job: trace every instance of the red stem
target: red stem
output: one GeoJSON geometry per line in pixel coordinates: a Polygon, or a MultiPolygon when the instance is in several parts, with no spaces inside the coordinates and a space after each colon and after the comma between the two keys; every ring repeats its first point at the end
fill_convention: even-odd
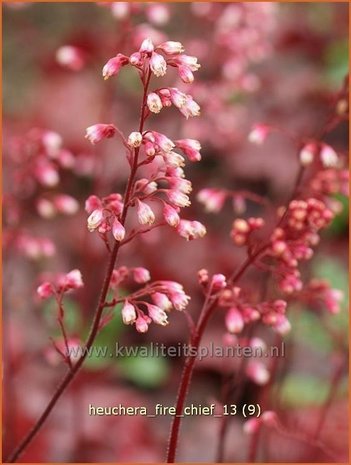
{"type": "MultiPolygon", "coordinates": [[[[210,299],[209,295],[208,295],[201,311],[197,326],[191,337],[189,345],[190,347],[190,354],[186,359],[180,383],[176,405],[176,413],[173,419],[172,423],[169,443],[167,457],[167,463],[174,463],[175,458],[180,426],[184,405],[191,380],[193,372],[194,364],[196,360],[196,356],[202,337],[208,321],[212,313],[218,302],[218,298],[210,299]]],[[[232,284],[240,279],[250,265],[254,262],[257,257],[267,246],[261,248],[253,255],[248,257],[231,280],[232,284]]]]}
{"type": "MultiPolygon", "coordinates": [[[[89,335],[87,339],[81,356],[78,360],[68,372],[62,380],[53,396],[42,414],[33,427],[16,448],[4,462],[11,463],[15,462],[32,441],[39,431],[55,406],[80,369],[92,346],[98,333],[108,291],[112,274],[121,244],[120,242],[115,242],[113,249],[111,253],[102,288],[97,306],[95,312],[89,335]]],[[[138,157],[140,149],[139,147],[134,150],[134,158],[124,196],[124,207],[121,216],[121,225],[125,224],[129,206],[129,202],[131,194],[138,163],[138,157]]],[[[140,115],[139,132],[142,132],[144,128],[146,103],[148,86],[150,81],[151,73],[149,72],[146,79],[143,83],[144,89],[140,115]]]]}

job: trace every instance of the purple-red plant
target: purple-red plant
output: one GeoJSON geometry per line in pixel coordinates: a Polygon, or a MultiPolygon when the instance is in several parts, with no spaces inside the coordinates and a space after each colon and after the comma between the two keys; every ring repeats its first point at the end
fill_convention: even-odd
{"type": "MultiPolygon", "coordinates": [[[[174,87],[159,87],[150,92],[152,75],[158,78],[165,75],[170,68],[175,68],[183,82],[190,83],[194,78],[193,73],[199,69],[196,57],[186,55],[180,42],[168,41],[155,46],[151,39],[144,39],[138,51],[128,57],[119,53],[107,62],[102,71],[104,79],[117,75],[122,67],[129,65],[136,69],[143,88],[138,129],[126,136],[113,124],[98,123],[86,128],[86,138],[93,144],[118,135],[122,141],[130,171],[124,194],[110,193],[102,199],[92,194],[86,201],[85,208],[88,214],[87,226],[89,231],[98,233],[106,246],[109,255],[107,268],[99,299],[88,336],[82,354],[77,360],[73,360],[69,350],[73,343],[65,327],[64,293],[83,287],[83,280],[79,269],[43,282],[37,289],[38,295],[43,299],[54,297],[57,303],[57,318],[63,340],[53,341],[54,348],[68,366],[68,371],[46,408],[32,429],[7,460],[14,463],[42,426],[57,402],[81,367],[101,328],[111,320],[111,309],[123,302],[122,317],[124,324],[134,324],[138,332],[145,333],[152,322],[162,326],[168,324],[168,312],[173,308],[180,311],[186,309],[189,299],[180,283],[165,280],[151,282],[150,272],[142,267],[131,269],[124,267],[115,268],[119,250],[137,236],[167,224],[174,228],[178,234],[188,240],[203,237],[207,231],[200,222],[181,219],[180,214],[181,209],[190,205],[189,193],[192,189],[191,182],[184,177],[185,157],[174,150],[180,150],[191,162],[200,160],[200,145],[198,141],[191,139],[173,141],[160,132],[146,128],[146,122],[151,113],[159,113],[162,108],[174,105],[187,118],[199,115],[200,108],[191,96],[174,87]],[[123,298],[119,298],[119,286],[130,274],[135,283],[143,285],[139,290],[123,298]],[[130,227],[127,220],[132,211],[136,217],[139,227],[130,227]],[[161,215],[156,214],[151,205],[161,206],[161,215]],[[144,166],[149,166],[148,175],[140,176],[144,166]],[[114,299],[108,301],[109,290],[113,291],[114,299]]],[[[42,164],[39,157],[38,168],[33,170],[41,182],[57,182],[56,172],[44,157],[42,164]]],[[[50,141],[50,148],[61,144],[49,134],[44,134],[44,141],[50,141]]],[[[50,209],[47,204],[39,210],[46,213],[50,209]]]]}
{"type": "MultiPolygon", "coordinates": [[[[60,31],[60,18],[50,41],[39,17],[31,12],[41,4],[6,4],[12,40],[26,45],[29,37],[35,45],[22,56],[9,41],[11,64],[35,69],[38,77],[22,81],[31,98],[26,112],[19,91],[20,112],[5,116],[4,241],[8,272],[4,286],[8,294],[5,318],[5,444],[8,462],[35,457],[74,461],[148,461],[164,459],[169,463],[188,459],[188,446],[193,448],[192,457],[221,462],[238,460],[339,461],[346,456],[346,440],[339,451],[331,438],[322,437],[346,403],[342,384],[347,368],[347,340],[339,325],[347,296],[324,278],[318,258],[346,251],[345,237],[332,241],[333,228],[338,227],[348,189],[346,142],[340,144],[348,117],[348,82],[335,96],[330,71],[337,71],[328,58],[342,52],[339,44],[346,36],[343,4],[325,4],[320,10],[310,5],[279,5],[268,2],[210,3],[152,3],[105,2],[62,6],[68,17],[87,12],[79,29],[60,31]],[[91,416],[85,404],[144,405],[153,410],[155,395],[173,408],[167,452],[165,418],[91,416]],[[139,347],[152,341],[185,346],[184,361],[177,355],[139,357],[139,347]],[[197,357],[208,342],[218,349],[259,349],[263,355],[197,357]],[[187,402],[215,403],[215,418],[185,416],[187,402]],[[125,342],[138,355],[116,360],[94,350],[125,342]],[[65,375],[41,412],[30,399],[46,394],[60,369],[65,375]],[[313,335],[304,335],[305,320],[324,342],[301,357],[313,335]],[[304,370],[290,410],[285,397],[292,378],[300,376],[298,367],[304,370]],[[52,414],[69,421],[61,423],[69,440],[56,441],[56,422],[44,423],[52,414]],[[303,404],[299,389],[307,391],[311,363],[313,367],[312,389],[314,398],[303,404]],[[183,171],[190,160],[196,200],[191,202],[192,184],[183,171]],[[33,306],[22,305],[26,294],[34,292],[33,306]],[[101,65],[103,82],[96,84],[96,67],[101,65]],[[278,347],[287,351],[274,357],[267,352],[278,347]],[[149,363],[161,371],[160,380],[149,370],[149,363]],[[324,359],[325,341],[332,352],[324,359]],[[287,447],[277,448],[280,439],[287,441],[287,447]],[[243,415],[242,406],[250,402],[250,409],[243,415]],[[47,434],[36,436],[45,423],[47,434]],[[176,29],[178,41],[169,40],[176,29]],[[25,436],[12,452],[21,434],[25,436]]],[[[51,20],[51,8],[42,17],[51,20]]],[[[11,91],[4,92],[12,106],[11,91]]]]}

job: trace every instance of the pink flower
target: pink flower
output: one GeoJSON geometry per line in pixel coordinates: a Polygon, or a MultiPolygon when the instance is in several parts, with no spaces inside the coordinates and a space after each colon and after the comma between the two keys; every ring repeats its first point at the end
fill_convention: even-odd
{"type": "Polygon", "coordinates": [[[56,214],[56,209],[53,203],[50,201],[44,198],[40,198],[37,202],[36,207],[38,212],[41,217],[48,219],[53,218],[56,214]]]}
{"type": "Polygon", "coordinates": [[[179,42],[173,41],[167,41],[157,46],[159,47],[156,48],[161,50],[165,53],[169,55],[173,55],[181,53],[185,50],[184,49],[183,45],[179,42]]]}
{"type": "Polygon", "coordinates": [[[135,282],[140,283],[145,283],[149,281],[150,281],[151,278],[149,270],[145,269],[147,268],[139,267],[137,267],[133,269],[133,278],[135,282]]]}
{"type": "Polygon", "coordinates": [[[194,77],[193,73],[189,67],[187,66],[179,66],[178,69],[179,76],[184,83],[189,84],[193,82],[194,81],[194,77]]]}
{"type": "Polygon", "coordinates": [[[85,137],[94,145],[99,142],[103,139],[106,138],[110,138],[114,136],[116,132],[116,129],[114,125],[110,124],[98,124],[90,126],[86,130],[86,135],[85,137]]]}
{"type": "Polygon", "coordinates": [[[270,375],[268,370],[262,362],[256,361],[249,361],[246,368],[246,373],[247,375],[252,381],[261,386],[267,384],[270,378],[270,375]]]}
{"type": "Polygon", "coordinates": [[[165,75],[167,70],[167,64],[163,56],[157,53],[153,52],[151,56],[150,62],[150,66],[151,70],[156,77],[160,77],[165,75]]]}
{"type": "Polygon", "coordinates": [[[168,295],[161,293],[157,292],[153,294],[152,293],[151,297],[156,306],[162,309],[163,310],[168,311],[171,309],[172,305],[172,303],[167,296],[168,295]]]}
{"type": "Polygon", "coordinates": [[[170,17],[169,6],[161,3],[148,3],[148,6],[146,11],[146,15],[149,21],[154,24],[159,26],[163,26],[164,25],[169,21],[170,17]]]}
{"type": "Polygon", "coordinates": [[[75,47],[70,45],[66,45],[59,48],[56,53],[56,60],[60,65],[69,69],[73,71],[77,71],[81,70],[84,66],[85,62],[83,52],[77,47],[75,47]]]}
{"type": "Polygon", "coordinates": [[[186,295],[181,287],[180,289],[171,292],[169,296],[170,299],[174,307],[177,311],[184,311],[187,306],[189,302],[190,298],[190,297],[186,295]]]}
{"type": "Polygon", "coordinates": [[[201,66],[197,61],[197,59],[195,56],[191,56],[184,54],[183,54],[173,57],[172,58],[172,62],[176,64],[178,67],[185,66],[189,68],[190,70],[194,72],[198,70],[201,66]]]}
{"type": "Polygon", "coordinates": [[[140,47],[139,52],[142,53],[151,54],[154,50],[154,46],[152,41],[150,38],[146,38],[142,43],[140,47]]]}
{"type": "Polygon", "coordinates": [[[243,428],[245,434],[251,435],[257,432],[259,429],[261,425],[261,423],[260,418],[252,418],[246,421],[245,422],[243,428]]]}
{"type": "Polygon", "coordinates": [[[301,163],[303,166],[307,166],[311,164],[313,162],[315,155],[317,151],[317,147],[315,143],[309,143],[305,145],[304,145],[299,154],[299,158],[301,163]]]}
{"type": "Polygon", "coordinates": [[[184,106],[188,98],[186,94],[180,91],[176,88],[170,88],[168,89],[171,101],[173,104],[174,105],[179,109],[184,106]]]}
{"type": "Polygon", "coordinates": [[[172,151],[164,154],[164,159],[167,165],[171,167],[176,168],[185,166],[185,159],[181,155],[172,151]]]}
{"type": "Polygon", "coordinates": [[[112,228],[112,233],[116,241],[119,242],[123,240],[125,236],[125,232],[126,232],[124,227],[115,217],[112,228]]]}
{"type": "Polygon", "coordinates": [[[113,16],[118,19],[123,19],[127,18],[130,13],[130,6],[128,2],[112,2],[111,5],[111,11],[113,16]]]}
{"type": "Polygon", "coordinates": [[[211,287],[212,285],[212,291],[216,292],[220,290],[225,288],[227,284],[226,283],[226,277],[222,274],[214,274],[212,278],[211,287]]]}
{"type": "Polygon", "coordinates": [[[266,139],[268,135],[271,131],[271,129],[269,126],[262,124],[258,124],[254,126],[249,134],[248,138],[249,142],[259,145],[261,145],[266,139]]]}
{"type": "MultiPolygon", "coordinates": [[[[136,321],[137,317],[136,313],[135,308],[133,305],[126,301],[121,311],[123,323],[127,325],[133,324],[136,321]]],[[[145,331],[141,331],[139,332],[143,332],[145,331]]]]}
{"type": "Polygon", "coordinates": [[[70,196],[69,195],[61,194],[62,195],[57,195],[54,199],[54,204],[57,209],[60,213],[63,213],[68,215],[72,215],[76,213],[79,209],[79,204],[77,200],[70,196]]]}
{"type": "Polygon", "coordinates": [[[179,216],[177,212],[174,208],[169,205],[166,204],[163,209],[163,215],[165,220],[170,226],[175,227],[179,225],[180,220],[179,216]]]}
{"type": "Polygon", "coordinates": [[[161,99],[158,94],[154,93],[150,93],[147,98],[147,105],[150,111],[157,114],[158,113],[160,112],[163,107],[161,99]]]}
{"type": "Polygon", "coordinates": [[[224,204],[226,197],[225,192],[215,189],[207,188],[199,191],[197,195],[197,200],[204,205],[207,212],[212,212],[216,213],[221,210],[224,204]]]}
{"type": "Polygon", "coordinates": [[[343,300],[344,298],[344,294],[341,290],[335,289],[327,289],[325,293],[325,303],[327,308],[330,313],[335,314],[339,313],[340,311],[340,304],[343,300]]]}
{"type": "Polygon", "coordinates": [[[155,220],[155,216],[150,206],[143,202],[138,199],[137,200],[137,214],[138,220],[140,224],[144,225],[148,224],[149,225],[153,224],[155,220]]]}
{"type": "Polygon", "coordinates": [[[124,55],[119,53],[114,57],[109,60],[108,61],[104,66],[102,72],[102,74],[105,80],[106,80],[110,77],[115,75],[119,72],[122,67],[126,65],[129,61],[128,57],[124,55]]]}
{"type": "Polygon", "coordinates": [[[233,223],[231,231],[231,237],[235,244],[239,246],[243,245],[247,242],[248,236],[250,232],[250,227],[247,221],[243,219],[236,219],[233,223]]]}
{"type": "Polygon", "coordinates": [[[129,59],[131,65],[138,67],[142,66],[143,62],[143,58],[140,52],[136,52],[132,54],[129,59]]]}
{"type": "Polygon", "coordinates": [[[88,214],[90,214],[95,210],[100,209],[102,208],[102,204],[100,199],[96,196],[94,195],[90,195],[92,196],[89,196],[85,203],[85,209],[88,214]]]}
{"type": "Polygon", "coordinates": [[[57,159],[61,152],[62,148],[62,138],[57,132],[53,131],[44,131],[43,135],[42,136],[42,144],[43,144],[48,156],[53,159],[57,159]]]}
{"type": "Polygon", "coordinates": [[[92,232],[98,228],[100,226],[104,219],[103,210],[99,208],[99,209],[94,210],[90,215],[87,220],[87,226],[89,231],[92,232]]]}
{"type": "Polygon", "coordinates": [[[201,153],[200,155],[201,146],[199,141],[192,139],[183,139],[175,141],[176,147],[180,148],[188,158],[189,160],[194,162],[202,160],[201,159],[201,153]]]}
{"type": "Polygon", "coordinates": [[[161,150],[167,153],[167,152],[171,152],[175,146],[175,145],[172,140],[171,140],[166,136],[163,134],[159,133],[155,131],[150,131],[145,135],[145,139],[151,142],[152,143],[157,144],[161,150]]]}
{"type": "Polygon", "coordinates": [[[51,283],[49,282],[44,282],[37,288],[37,292],[40,298],[45,299],[49,298],[50,297],[54,294],[54,289],[51,283]]]}
{"type": "Polygon", "coordinates": [[[135,322],[136,330],[141,333],[146,333],[148,330],[148,318],[147,320],[145,316],[140,315],[136,320],[135,322]]]}
{"type": "Polygon", "coordinates": [[[200,106],[195,102],[191,96],[187,95],[187,98],[185,102],[179,110],[186,118],[198,116],[200,115],[200,106]]]}
{"type": "Polygon", "coordinates": [[[320,158],[323,165],[323,166],[327,168],[332,167],[336,167],[338,164],[338,156],[334,149],[331,146],[324,144],[323,145],[320,152],[320,158]]]}
{"type": "Polygon", "coordinates": [[[291,325],[289,321],[286,317],[285,315],[279,315],[276,322],[273,327],[274,329],[278,334],[285,335],[289,333],[291,329],[291,325]]]}
{"type": "Polygon", "coordinates": [[[166,192],[167,195],[171,203],[179,207],[185,207],[190,206],[191,203],[189,197],[185,194],[176,190],[171,189],[166,192]]]}
{"type": "Polygon", "coordinates": [[[83,287],[83,282],[81,272],[77,269],[75,269],[66,274],[64,282],[65,282],[65,287],[72,289],[77,289],[83,287]]]}
{"type": "Polygon", "coordinates": [[[278,418],[276,413],[272,411],[264,411],[260,418],[263,424],[269,427],[277,427],[278,425],[278,418]]]}
{"type": "Polygon", "coordinates": [[[206,229],[204,225],[197,221],[195,221],[181,220],[178,226],[177,227],[177,231],[179,235],[183,237],[187,240],[191,240],[199,238],[202,238],[206,233],[206,229]]]}
{"type": "Polygon", "coordinates": [[[132,147],[136,148],[140,146],[142,142],[142,134],[139,132],[131,132],[128,138],[128,145],[132,147]]]}
{"type": "Polygon", "coordinates": [[[231,307],[227,313],[225,320],[226,327],[229,333],[235,333],[233,334],[239,333],[243,330],[244,326],[244,321],[241,312],[235,307],[231,307]]]}
{"type": "Polygon", "coordinates": [[[168,325],[168,319],[167,315],[164,310],[152,304],[147,304],[148,312],[149,315],[153,321],[157,324],[164,326],[168,325]]]}
{"type": "Polygon", "coordinates": [[[56,186],[59,182],[60,179],[56,168],[53,164],[46,162],[44,162],[37,165],[36,169],[36,173],[35,173],[38,180],[42,185],[48,187],[52,187],[56,186]]]}

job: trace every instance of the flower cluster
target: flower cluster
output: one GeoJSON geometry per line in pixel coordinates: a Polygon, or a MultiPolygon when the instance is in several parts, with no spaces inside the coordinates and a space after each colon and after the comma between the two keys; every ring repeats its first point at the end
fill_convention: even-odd
{"type": "Polygon", "coordinates": [[[290,330],[290,324],[285,314],[287,306],[287,302],[281,299],[257,303],[258,304],[249,303],[240,297],[240,288],[235,288],[232,290],[227,289],[221,296],[220,305],[228,309],[226,314],[225,321],[227,331],[231,334],[238,334],[242,332],[246,324],[261,320],[263,324],[272,327],[274,331],[280,334],[287,334],[290,330]]]}
{"type": "Polygon", "coordinates": [[[77,200],[71,196],[66,194],[57,194],[49,198],[45,197],[41,197],[37,200],[36,205],[38,213],[44,218],[48,219],[55,217],[59,213],[67,215],[72,215],[76,213],[79,209],[79,204],[77,200]]]}
{"type": "Polygon", "coordinates": [[[264,222],[263,218],[255,218],[251,217],[246,220],[239,218],[235,219],[233,223],[230,235],[235,245],[241,246],[248,243],[252,233],[256,230],[260,229],[264,226],[264,222]]]}
{"type": "Polygon", "coordinates": [[[226,277],[222,274],[218,273],[213,275],[210,280],[208,269],[202,269],[198,271],[198,279],[199,283],[203,288],[205,292],[211,295],[216,294],[221,291],[227,287],[227,282],[226,277]]]}
{"type": "Polygon", "coordinates": [[[340,312],[341,308],[341,304],[344,298],[344,294],[341,290],[337,289],[331,288],[329,282],[323,279],[318,279],[314,278],[305,286],[303,292],[302,299],[305,297],[306,300],[310,305],[325,308],[332,314],[336,314],[340,312]]]}
{"type": "Polygon", "coordinates": [[[328,144],[322,143],[316,141],[312,141],[304,145],[299,153],[299,157],[300,161],[303,166],[307,166],[311,164],[315,161],[319,161],[324,168],[338,167],[339,162],[339,158],[335,150],[328,144]]]}
{"type": "Polygon", "coordinates": [[[55,255],[56,249],[55,245],[49,238],[45,237],[36,237],[26,232],[18,232],[13,234],[8,231],[4,234],[4,246],[13,244],[17,250],[29,259],[34,260],[39,260],[45,258],[49,258],[55,255]]]}
{"type": "Polygon", "coordinates": [[[331,168],[319,171],[314,175],[310,182],[311,189],[316,192],[324,196],[327,196],[340,193],[346,196],[350,195],[349,194],[349,171],[345,169],[336,170],[331,168]]]}
{"type": "MultiPolygon", "coordinates": [[[[151,39],[147,38],[142,43],[138,51],[128,57],[120,53],[107,62],[103,69],[103,77],[106,79],[117,74],[123,66],[129,63],[141,71],[148,67],[156,77],[160,77],[166,74],[168,66],[176,67],[180,78],[186,83],[191,83],[194,79],[193,72],[197,71],[200,67],[197,61],[196,57],[191,56],[181,53],[185,50],[180,42],[170,41],[165,42],[155,47],[151,39]]],[[[167,97],[171,98],[170,93],[167,97]]]]}
{"type": "MultiPolygon", "coordinates": [[[[188,240],[203,237],[206,232],[205,226],[196,221],[182,220],[179,215],[180,209],[190,205],[189,195],[192,189],[191,182],[185,178],[183,169],[186,157],[193,162],[201,160],[201,146],[197,140],[187,138],[173,141],[165,135],[154,130],[132,131],[127,138],[112,124],[96,124],[86,129],[86,136],[93,145],[103,139],[112,137],[118,133],[126,147],[128,161],[137,153],[139,165],[150,165],[151,173],[148,178],[142,178],[135,180],[127,206],[135,207],[139,225],[152,225],[157,222],[155,212],[149,204],[153,202],[161,203],[164,222],[176,229],[179,235],[188,240]]],[[[118,74],[121,68],[129,64],[137,69],[144,85],[148,86],[151,74],[157,77],[163,76],[169,67],[176,67],[184,82],[193,81],[190,75],[200,67],[196,58],[183,54],[184,49],[181,43],[172,41],[165,42],[158,46],[154,45],[151,39],[144,39],[138,51],[128,57],[120,53],[109,60],[103,68],[103,75],[105,79],[118,74]]],[[[89,197],[86,204],[86,209],[89,214],[88,228],[91,232],[95,230],[104,235],[110,231],[118,242],[125,238],[125,227],[121,218],[124,206],[122,197],[118,194],[113,194],[101,200],[94,196],[89,197]]],[[[164,107],[174,104],[186,118],[199,115],[199,107],[192,97],[173,87],[158,89],[147,94],[143,107],[145,121],[151,112],[158,113],[164,107]]]]}
{"type": "Polygon", "coordinates": [[[266,204],[265,199],[256,194],[246,191],[233,191],[222,188],[204,188],[199,191],[197,195],[197,199],[204,207],[206,212],[211,213],[219,213],[224,206],[225,202],[229,199],[231,200],[234,213],[239,215],[245,213],[247,206],[247,201],[251,201],[258,204],[266,204]]]}
{"type": "MultiPolygon", "coordinates": [[[[141,333],[146,333],[151,322],[164,326],[168,324],[168,313],[173,308],[179,311],[184,311],[191,297],[185,294],[182,284],[172,281],[155,281],[130,294],[127,298],[123,299],[123,306],[121,311],[123,322],[127,325],[135,324],[136,330],[141,333]]],[[[150,281],[151,277],[149,271],[143,267],[129,268],[124,266],[114,270],[111,281],[110,286],[115,295],[118,296],[118,290],[121,283],[126,281],[129,276],[134,282],[140,284],[144,284],[150,281]]],[[[113,303],[121,301],[121,299],[116,298],[113,303]]]]}
{"type": "Polygon", "coordinates": [[[12,140],[9,149],[11,152],[11,158],[17,166],[15,177],[16,182],[23,186],[23,182],[27,184],[34,181],[45,187],[53,187],[57,186],[60,180],[59,169],[73,169],[75,162],[74,155],[68,150],[64,148],[62,138],[57,132],[39,128],[33,128],[24,136],[12,140]]]}
{"type": "Polygon", "coordinates": [[[63,295],[64,293],[81,288],[84,284],[83,283],[81,272],[77,269],[75,269],[66,274],[60,274],[56,276],[51,280],[44,281],[37,289],[37,293],[40,298],[46,299],[54,295],[57,296],[63,295]]]}
{"type": "Polygon", "coordinates": [[[147,20],[152,24],[160,26],[164,25],[169,22],[170,16],[170,5],[166,4],[158,3],[154,2],[146,3],[122,2],[102,2],[97,4],[110,9],[112,16],[118,20],[124,20],[131,17],[132,15],[139,14],[144,11],[147,20]]]}
{"type": "Polygon", "coordinates": [[[101,199],[94,195],[90,196],[86,201],[85,205],[85,209],[89,215],[87,222],[88,228],[90,232],[97,230],[101,235],[105,236],[111,230],[116,241],[122,241],[125,236],[125,229],[119,220],[123,209],[122,195],[115,193],[101,199]]]}
{"type": "Polygon", "coordinates": [[[287,294],[291,294],[302,289],[303,286],[298,268],[299,262],[305,260],[309,260],[313,254],[312,247],[319,243],[319,231],[328,226],[334,217],[334,213],[328,208],[325,203],[314,198],[309,198],[306,200],[295,200],[291,201],[286,211],[281,211],[281,215],[284,215],[284,224],[274,229],[270,239],[270,246],[267,253],[275,260],[274,274],[278,277],[279,285],[281,291],[287,294]]]}
{"type": "Polygon", "coordinates": [[[71,215],[77,212],[79,207],[77,200],[68,194],[62,194],[55,191],[55,194],[48,193],[48,189],[57,189],[61,175],[61,170],[71,170],[75,168],[76,159],[74,155],[64,147],[62,137],[55,131],[39,128],[34,128],[19,136],[7,137],[4,149],[6,153],[7,165],[11,181],[7,193],[4,197],[4,221],[6,225],[4,235],[5,243],[9,246],[13,246],[26,257],[35,260],[50,257],[55,254],[55,247],[52,241],[46,237],[35,237],[20,226],[22,220],[28,212],[28,198],[33,203],[33,207],[43,218],[50,218],[59,213],[71,215]],[[45,188],[45,197],[40,193],[45,188]]]}

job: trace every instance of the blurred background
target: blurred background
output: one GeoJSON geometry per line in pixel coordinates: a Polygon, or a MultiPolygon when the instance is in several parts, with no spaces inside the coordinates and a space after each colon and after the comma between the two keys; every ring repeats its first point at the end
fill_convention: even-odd
{"type": "MultiPolygon", "coordinates": [[[[106,249],[96,236],[87,232],[84,202],[91,193],[102,196],[123,191],[128,170],[121,145],[113,139],[92,147],[84,137],[86,127],[99,122],[115,124],[127,134],[136,129],[141,89],[134,69],[123,70],[118,77],[103,82],[100,69],[116,52],[131,54],[146,36],[159,43],[168,39],[182,41],[188,54],[197,56],[202,66],[189,92],[202,107],[201,117],[186,121],[172,108],[151,117],[149,125],[175,139],[189,137],[201,140],[203,161],[186,167],[187,176],[193,183],[192,205],[184,214],[205,223],[209,234],[202,240],[187,242],[168,229],[160,229],[143,236],[124,249],[118,265],[147,267],[154,279],[171,279],[181,282],[192,299],[189,309],[196,319],[203,299],[197,281],[197,270],[206,267],[211,272],[229,273],[242,262],[244,252],[233,245],[228,235],[236,213],[228,203],[220,214],[207,213],[195,197],[200,188],[213,187],[252,191],[279,205],[288,199],[298,166],[290,139],[277,134],[258,148],[246,140],[253,123],[263,122],[282,127],[303,139],[313,136],[325,123],[333,96],[339,90],[348,71],[348,3],[168,3],[3,3],[3,73],[4,295],[4,454],[10,452],[44,409],[65,370],[64,364],[50,355],[51,339],[57,336],[55,305],[38,301],[35,290],[45,272],[67,272],[75,267],[81,269],[86,287],[65,299],[67,324],[71,337],[83,339],[87,333],[106,266],[106,249]],[[51,160],[42,177],[42,157],[38,150],[38,140],[44,131],[54,131],[50,147],[58,145],[61,157],[51,160]],[[53,215],[45,202],[63,194],[72,197],[70,210],[53,215]]],[[[342,312],[333,317],[324,310],[300,306],[289,309],[292,331],[286,338],[286,353],[264,402],[277,412],[288,431],[312,432],[334,382],[336,388],[320,438],[323,447],[311,448],[308,442],[294,436],[267,432],[258,456],[261,461],[314,462],[347,461],[347,375],[344,362],[347,353],[348,241],[348,205],[345,197],[337,197],[346,207],[323,236],[323,241],[305,274],[325,278],[345,293],[342,312]]],[[[26,462],[151,462],[164,460],[170,417],[88,417],[88,405],[173,405],[183,362],[182,358],[90,358],[44,427],[20,460],[26,462]]],[[[187,321],[180,312],[171,314],[169,327],[152,327],[144,336],[123,325],[118,311],[114,319],[99,335],[97,345],[148,345],[152,341],[171,345],[188,340],[187,321]]],[[[212,417],[196,416],[183,420],[178,461],[214,461],[220,422],[212,417]]],[[[221,402],[224,377],[238,369],[236,360],[206,359],[197,364],[188,402],[203,403],[221,402]]],[[[229,420],[226,461],[246,461],[249,438],[243,432],[243,418],[239,416],[229,420]]],[[[224,332],[224,315],[220,310],[209,323],[204,340],[221,344],[224,332]]],[[[261,402],[263,389],[247,379],[238,404],[261,402]]],[[[328,142],[339,151],[347,153],[347,123],[328,134],[328,142]]],[[[242,282],[255,295],[260,277],[258,272],[250,272],[242,282]]],[[[262,329],[260,334],[268,344],[274,341],[271,331],[262,329]]],[[[261,207],[248,203],[250,215],[260,215],[261,207]]],[[[170,72],[166,81],[186,89],[170,72]]]]}

